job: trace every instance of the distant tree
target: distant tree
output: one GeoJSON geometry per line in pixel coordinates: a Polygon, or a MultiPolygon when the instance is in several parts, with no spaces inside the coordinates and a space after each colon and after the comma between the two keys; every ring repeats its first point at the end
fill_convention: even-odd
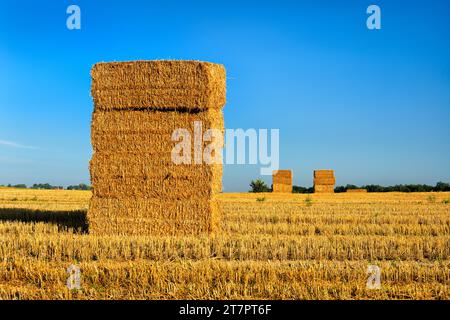
{"type": "Polygon", "coordinates": [[[28,187],[24,184],[18,184],[11,186],[14,188],[18,188],[25,189],[28,187]]]}
{"type": "Polygon", "coordinates": [[[348,185],[344,187],[340,186],[335,188],[335,192],[344,192],[349,189],[353,189],[358,188],[367,189],[368,192],[407,192],[405,193],[415,192],[450,191],[450,184],[441,182],[438,182],[435,187],[429,185],[421,184],[414,184],[387,186],[386,187],[378,185],[367,185],[359,187],[352,185],[348,185]]]}
{"type": "Polygon", "coordinates": [[[55,186],[48,184],[50,183],[47,183],[43,184],[32,184],[34,185],[30,188],[33,189],[44,189],[48,190],[57,189],[63,189],[63,187],[61,186],[55,186]]]}
{"type": "MultiPolygon", "coordinates": [[[[434,187],[429,185],[423,184],[418,184],[398,185],[390,186],[370,185],[364,185],[360,187],[352,184],[348,184],[345,186],[335,186],[335,193],[341,193],[351,189],[365,189],[369,192],[430,192],[434,191],[437,192],[441,192],[450,191],[450,183],[438,182],[434,187]]],[[[314,188],[306,188],[297,186],[293,186],[293,193],[312,193],[314,188]]]]}
{"type": "Polygon", "coordinates": [[[438,191],[442,192],[446,191],[450,191],[450,185],[449,183],[439,182],[435,185],[434,191],[438,191]]]}
{"type": "Polygon", "coordinates": [[[368,192],[385,192],[384,188],[378,185],[365,185],[367,186],[363,186],[362,188],[367,189],[368,192]]]}
{"type": "MultiPolygon", "coordinates": [[[[15,185],[9,184],[7,185],[6,186],[6,187],[13,188],[26,188],[28,187],[24,184],[17,184],[15,185]]],[[[4,187],[4,185],[0,185],[0,187],[4,187]]]]}
{"type": "Polygon", "coordinates": [[[293,188],[293,193],[297,193],[306,194],[314,193],[314,188],[312,187],[308,188],[294,185],[293,188]]]}
{"type": "Polygon", "coordinates": [[[251,189],[250,192],[257,193],[266,192],[270,192],[271,190],[263,180],[259,179],[255,180],[252,180],[250,184],[251,189]]]}
{"type": "Polygon", "coordinates": [[[71,185],[67,187],[67,190],[90,190],[91,188],[91,187],[83,183],[78,184],[80,185],[71,185]]]}

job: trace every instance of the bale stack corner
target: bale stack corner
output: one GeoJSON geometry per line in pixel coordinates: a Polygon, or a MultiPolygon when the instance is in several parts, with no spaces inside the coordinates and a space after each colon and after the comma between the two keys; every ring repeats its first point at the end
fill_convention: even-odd
{"type": "Polygon", "coordinates": [[[292,171],[290,170],[278,170],[273,172],[273,192],[276,193],[292,193],[292,171]]]}
{"type": "MultiPolygon", "coordinates": [[[[209,129],[224,130],[222,108],[225,104],[226,88],[225,70],[222,65],[196,61],[136,61],[126,62],[99,63],[93,66],[91,73],[92,80],[91,93],[94,103],[91,131],[93,154],[90,164],[90,171],[93,194],[88,213],[89,229],[92,234],[104,234],[175,235],[209,233],[217,229],[219,210],[214,195],[222,190],[222,164],[194,163],[194,155],[199,145],[191,141],[191,159],[190,163],[177,164],[172,161],[172,150],[179,141],[174,141],[172,135],[176,129],[186,129],[194,138],[194,128],[199,122],[203,133],[209,129]]],[[[201,147],[212,142],[202,142],[201,147]]]]}
{"type": "Polygon", "coordinates": [[[334,193],[334,187],[336,182],[335,180],[334,171],[332,170],[315,170],[314,173],[314,193],[334,193]]]}

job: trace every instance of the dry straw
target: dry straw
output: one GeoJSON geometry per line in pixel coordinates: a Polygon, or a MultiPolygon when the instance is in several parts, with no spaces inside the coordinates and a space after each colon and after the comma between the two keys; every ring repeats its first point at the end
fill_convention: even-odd
{"type": "Polygon", "coordinates": [[[290,170],[278,170],[273,172],[273,192],[276,193],[292,193],[292,171],[290,170]]]}
{"type": "Polygon", "coordinates": [[[332,170],[315,170],[314,173],[314,192],[317,193],[334,193],[334,186],[336,182],[334,175],[334,171],[332,170]]]}
{"type": "Polygon", "coordinates": [[[226,81],[224,65],[195,61],[136,61],[129,62],[97,63],[92,69],[92,94],[96,110],[103,110],[158,109],[206,110],[212,108],[220,109],[225,105],[226,81]]]}
{"type": "MultiPolygon", "coordinates": [[[[214,232],[218,225],[218,207],[214,196],[221,191],[222,168],[220,164],[194,164],[194,142],[191,149],[192,163],[176,165],[172,160],[171,153],[177,141],[172,141],[172,133],[178,128],[187,129],[194,137],[194,122],[200,122],[203,132],[210,129],[224,130],[222,108],[225,103],[226,81],[225,68],[221,65],[196,61],[136,61],[129,62],[98,63],[91,69],[92,83],[91,92],[94,103],[91,132],[91,139],[94,152],[90,165],[90,170],[93,194],[88,215],[90,232],[98,234],[114,234],[183,235],[214,232]]],[[[203,142],[203,147],[212,142],[203,142]]]]}

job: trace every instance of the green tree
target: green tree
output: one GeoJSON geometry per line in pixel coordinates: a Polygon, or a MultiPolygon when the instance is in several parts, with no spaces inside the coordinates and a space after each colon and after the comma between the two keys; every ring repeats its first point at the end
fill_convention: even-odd
{"type": "Polygon", "coordinates": [[[16,184],[18,185],[14,185],[11,187],[16,188],[26,189],[28,187],[24,184],[16,184]]]}
{"type": "Polygon", "coordinates": [[[450,185],[449,183],[439,182],[435,185],[434,191],[450,191],[450,185]]]}
{"type": "Polygon", "coordinates": [[[265,192],[269,192],[271,191],[270,189],[264,181],[260,179],[255,179],[257,180],[252,180],[250,184],[251,189],[250,192],[257,193],[265,192]]]}
{"type": "Polygon", "coordinates": [[[78,184],[80,185],[71,185],[67,187],[67,190],[90,190],[91,188],[91,187],[83,183],[78,184]]]}
{"type": "Polygon", "coordinates": [[[46,183],[44,184],[41,183],[37,184],[32,184],[34,185],[30,188],[33,189],[44,189],[48,190],[57,189],[61,189],[64,187],[60,186],[55,186],[48,184],[50,183],[46,183]]]}
{"type": "Polygon", "coordinates": [[[314,193],[314,188],[312,187],[308,188],[294,185],[293,188],[293,193],[298,193],[305,194],[314,193]]]}
{"type": "Polygon", "coordinates": [[[336,187],[335,188],[335,193],[341,193],[346,192],[346,187],[344,186],[338,186],[336,187]]]}

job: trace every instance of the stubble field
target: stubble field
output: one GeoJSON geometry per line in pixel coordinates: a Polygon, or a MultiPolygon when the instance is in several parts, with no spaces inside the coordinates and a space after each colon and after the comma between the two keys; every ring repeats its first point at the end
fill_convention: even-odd
{"type": "Polygon", "coordinates": [[[221,194],[219,198],[223,210],[222,231],[212,236],[190,237],[151,237],[93,236],[86,233],[88,229],[85,216],[91,194],[85,191],[0,189],[0,299],[450,299],[450,193],[395,193],[311,195],[243,194],[221,194]],[[81,267],[81,290],[71,291],[66,287],[67,269],[71,264],[81,267]],[[366,289],[368,265],[380,267],[381,289],[366,289]]]}

